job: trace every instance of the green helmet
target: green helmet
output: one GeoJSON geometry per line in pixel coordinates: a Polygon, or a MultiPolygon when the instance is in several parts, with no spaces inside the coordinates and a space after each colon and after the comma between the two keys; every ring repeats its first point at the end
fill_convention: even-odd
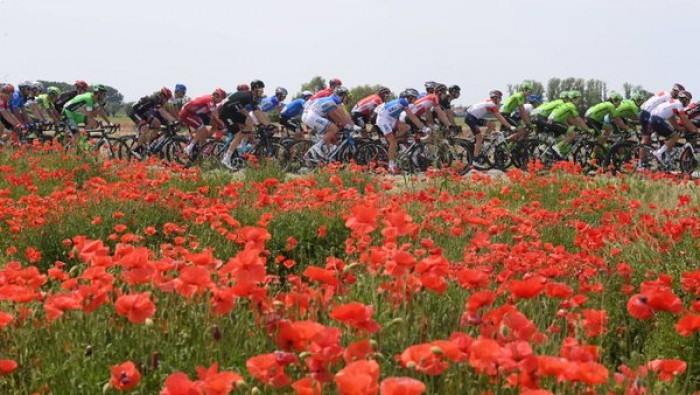
{"type": "Polygon", "coordinates": [[[610,101],[619,102],[623,100],[623,96],[620,94],[614,91],[611,91],[609,95],[609,99],[610,101]]]}
{"type": "Polygon", "coordinates": [[[643,102],[645,99],[645,97],[643,93],[638,91],[636,91],[631,94],[630,99],[636,102],[643,102]]]}
{"type": "Polygon", "coordinates": [[[574,100],[582,97],[581,93],[580,92],[576,90],[573,90],[568,92],[568,97],[572,100],[574,100]]]}
{"type": "Polygon", "coordinates": [[[559,99],[560,99],[564,100],[569,98],[569,91],[561,91],[559,95],[559,99]]]}
{"type": "Polygon", "coordinates": [[[54,86],[51,86],[47,88],[47,93],[49,94],[53,94],[57,96],[60,96],[62,92],[58,87],[54,86]]]}
{"type": "Polygon", "coordinates": [[[534,86],[532,82],[528,81],[524,81],[520,86],[520,91],[524,92],[525,91],[532,91],[534,88],[534,86]]]}
{"type": "Polygon", "coordinates": [[[92,87],[93,92],[97,93],[100,92],[107,92],[107,90],[105,86],[100,84],[97,84],[92,87]]]}

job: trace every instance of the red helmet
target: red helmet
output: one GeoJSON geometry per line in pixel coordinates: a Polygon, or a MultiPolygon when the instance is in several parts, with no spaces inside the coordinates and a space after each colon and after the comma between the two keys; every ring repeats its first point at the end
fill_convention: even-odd
{"type": "Polygon", "coordinates": [[[250,91],[250,88],[248,84],[241,84],[237,86],[237,91],[250,91]]]}
{"type": "Polygon", "coordinates": [[[332,88],[338,87],[343,85],[341,80],[337,78],[336,78],[329,80],[329,86],[332,88]]]}
{"type": "Polygon", "coordinates": [[[171,99],[173,96],[172,92],[169,88],[165,87],[164,87],[160,90],[160,94],[167,100],[171,99]]]}
{"type": "Polygon", "coordinates": [[[9,84],[6,84],[2,86],[1,92],[4,93],[10,94],[14,93],[15,89],[13,85],[9,84]]]}
{"type": "Polygon", "coordinates": [[[226,93],[223,89],[219,88],[217,88],[212,94],[212,95],[216,95],[222,99],[226,98],[226,93]]]}
{"type": "Polygon", "coordinates": [[[79,80],[74,83],[75,87],[79,89],[83,89],[87,90],[89,86],[88,85],[85,81],[79,80]]]}

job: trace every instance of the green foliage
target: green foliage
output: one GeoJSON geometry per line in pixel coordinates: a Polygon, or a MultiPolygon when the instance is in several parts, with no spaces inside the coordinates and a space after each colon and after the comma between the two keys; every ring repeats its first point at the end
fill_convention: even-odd
{"type": "MultiPolygon", "coordinates": [[[[523,82],[527,81],[533,84],[534,88],[532,92],[533,94],[544,95],[545,91],[545,89],[542,83],[538,81],[534,80],[526,80],[523,82]]],[[[507,87],[508,94],[511,95],[519,91],[520,85],[521,84],[508,84],[507,87]]]]}
{"type": "MultiPolygon", "coordinates": [[[[104,85],[107,90],[107,101],[106,110],[108,114],[113,116],[118,112],[122,110],[124,103],[123,104],[124,95],[115,88],[109,85],[104,85]]],[[[75,89],[73,83],[69,83],[56,81],[52,81],[38,80],[46,87],[51,86],[55,86],[62,90],[62,91],[66,91],[75,89]]]]}
{"type": "Polygon", "coordinates": [[[326,88],[326,80],[320,76],[315,76],[308,82],[301,85],[300,93],[301,92],[307,90],[312,92],[316,92],[318,91],[326,88]]]}
{"type": "Polygon", "coordinates": [[[349,109],[353,108],[356,103],[360,100],[366,97],[376,93],[380,85],[377,84],[373,85],[368,85],[367,84],[363,85],[357,86],[350,89],[350,95],[349,102],[347,106],[349,109]]]}

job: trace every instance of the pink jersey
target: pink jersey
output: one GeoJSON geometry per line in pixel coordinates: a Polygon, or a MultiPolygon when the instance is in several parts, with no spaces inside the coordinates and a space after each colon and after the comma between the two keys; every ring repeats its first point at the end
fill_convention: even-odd
{"type": "Polygon", "coordinates": [[[651,113],[652,116],[657,116],[665,120],[667,120],[672,117],[684,113],[684,107],[681,101],[672,98],[669,102],[662,103],[655,108],[651,113]]]}
{"type": "Polygon", "coordinates": [[[317,99],[330,96],[333,92],[334,91],[330,88],[325,88],[327,89],[323,89],[315,93],[308,101],[316,100],[317,99]]]}
{"type": "Polygon", "coordinates": [[[420,116],[427,111],[432,110],[435,106],[439,105],[439,100],[435,94],[429,94],[414,102],[409,108],[416,116],[420,116]]]}
{"type": "Polygon", "coordinates": [[[467,111],[471,115],[478,119],[484,119],[488,113],[498,113],[499,111],[498,106],[489,99],[484,101],[470,106],[467,111]]]}
{"type": "Polygon", "coordinates": [[[216,106],[211,95],[206,95],[194,99],[188,102],[183,106],[183,110],[189,113],[196,114],[210,114],[215,110],[216,106]]]}
{"type": "Polygon", "coordinates": [[[353,108],[351,113],[359,113],[363,115],[368,116],[373,112],[375,108],[383,103],[383,102],[380,96],[376,94],[369,96],[364,98],[357,103],[353,108]]]}

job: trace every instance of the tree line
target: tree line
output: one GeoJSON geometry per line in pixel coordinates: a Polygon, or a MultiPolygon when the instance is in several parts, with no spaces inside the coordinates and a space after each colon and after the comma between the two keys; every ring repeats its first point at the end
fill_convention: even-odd
{"type": "MultiPolygon", "coordinates": [[[[123,110],[124,104],[124,96],[115,88],[111,86],[102,84],[107,88],[107,101],[106,110],[108,114],[112,116],[123,110]]],[[[64,91],[74,90],[75,88],[74,83],[69,83],[56,81],[38,80],[44,85],[44,89],[50,86],[55,86],[64,91]]]]}

